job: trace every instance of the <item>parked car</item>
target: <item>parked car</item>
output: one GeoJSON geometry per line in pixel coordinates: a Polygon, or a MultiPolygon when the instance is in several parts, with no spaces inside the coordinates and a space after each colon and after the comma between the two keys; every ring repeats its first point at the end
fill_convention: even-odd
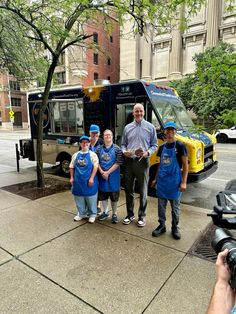
{"type": "Polygon", "coordinates": [[[216,131],[215,135],[217,139],[217,142],[224,143],[228,141],[230,139],[236,139],[236,125],[228,129],[220,129],[216,131]]]}

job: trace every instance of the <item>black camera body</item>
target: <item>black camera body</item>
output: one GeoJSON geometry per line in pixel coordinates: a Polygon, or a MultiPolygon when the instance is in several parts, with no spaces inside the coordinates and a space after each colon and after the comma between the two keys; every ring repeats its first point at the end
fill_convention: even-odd
{"type": "Polygon", "coordinates": [[[213,248],[217,254],[227,248],[229,252],[226,258],[226,261],[230,269],[231,273],[230,285],[234,289],[236,289],[236,238],[233,234],[228,231],[228,229],[236,229],[236,217],[228,217],[236,214],[236,180],[231,180],[226,186],[226,190],[217,194],[216,198],[217,200],[217,205],[213,207],[213,212],[207,215],[212,217],[212,220],[215,225],[222,228],[216,229],[214,237],[211,244],[213,248]],[[231,186],[231,190],[227,189],[227,186],[231,186]],[[232,190],[232,186],[234,187],[232,190]]]}

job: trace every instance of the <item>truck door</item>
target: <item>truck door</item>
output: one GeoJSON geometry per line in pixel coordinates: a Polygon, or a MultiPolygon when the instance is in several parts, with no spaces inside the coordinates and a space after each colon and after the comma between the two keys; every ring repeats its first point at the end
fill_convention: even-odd
{"type": "Polygon", "coordinates": [[[116,104],[115,123],[115,138],[114,140],[117,145],[120,146],[123,132],[125,126],[133,121],[133,111],[134,103],[140,103],[144,106],[145,112],[145,120],[147,116],[146,109],[146,101],[140,101],[139,97],[135,97],[138,98],[133,101],[135,102],[116,104]]]}

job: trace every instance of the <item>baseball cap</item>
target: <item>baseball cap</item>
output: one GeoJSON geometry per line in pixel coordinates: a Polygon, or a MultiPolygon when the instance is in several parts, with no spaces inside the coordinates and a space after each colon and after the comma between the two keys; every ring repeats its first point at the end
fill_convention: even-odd
{"type": "Polygon", "coordinates": [[[95,124],[91,124],[90,126],[90,130],[88,131],[93,132],[100,132],[100,130],[99,126],[95,124]]]}
{"type": "Polygon", "coordinates": [[[176,125],[173,121],[169,121],[164,124],[164,129],[171,128],[175,129],[176,131],[177,127],[176,125]]]}
{"type": "Polygon", "coordinates": [[[81,136],[79,140],[80,143],[82,140],[88,140],[86,141],[90,142],[90,138],[89,137],[84,135],[85,136],[81,136]]]}

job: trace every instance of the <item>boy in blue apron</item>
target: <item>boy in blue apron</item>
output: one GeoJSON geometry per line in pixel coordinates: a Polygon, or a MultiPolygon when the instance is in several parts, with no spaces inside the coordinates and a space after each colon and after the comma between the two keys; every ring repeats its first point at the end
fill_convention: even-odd
{"type": "Polygon", "coordinates": [[[122,150],[115,144],[113,144],[113,136],[112,131],[107,129],[103,132],[104,144],[98,147],[97,153],[99,160],[99,192],[98,197],[101,202],[102,200],[103,209],[103,213],[99,216],[98,220],[102,221],[109,217],[108,208],[108,199],[110,198],[111,202],[112,212],[112,223],[118,223],[117,212],[117,206],[119,198],[120,190],[120,166],[123,161],[123,157],[122,150]]]}
{"type": "Polygon", "coordinates": [[[175,140],[175,136],[177,128],[175,122],[169,121],[164,126],[164,133],[167,141],[162,145],[160,147],[156,155],[160,157],[160,163],[158,166],[156,180],[152,181],[152,186],[156,185],[156,192],[158,199],[158,206],[159,226],[152,232],[152,236],[156,237],[166,232],[166,228],[165,224],[166,218],[166,206],[168,201],[170,202],[172,211],[172,234],[175,239],[180,239],[181,235],[178,227],[179,219],[181,193],[186,190],[186,186],[188,170],[188,163],[187,150],[185,144],[175,140]]]}
{"type": "Polygon", "coordinates": [[[89,150],[90,141],[89,137],[85,136],[81,136],[79,140],[81,150],[74,154],[71,161],[70,166],[70,182],[72,186],[71,190],[75,200],[78,212],[74,219],[75,221],[79,221],[89,216],[89,222],[92,223],[94,222],[97,214],[97,204],[98,182],[97,175],[96,175],[98,167],[98,159],[97,155],[93,152],[89,150]]]}

